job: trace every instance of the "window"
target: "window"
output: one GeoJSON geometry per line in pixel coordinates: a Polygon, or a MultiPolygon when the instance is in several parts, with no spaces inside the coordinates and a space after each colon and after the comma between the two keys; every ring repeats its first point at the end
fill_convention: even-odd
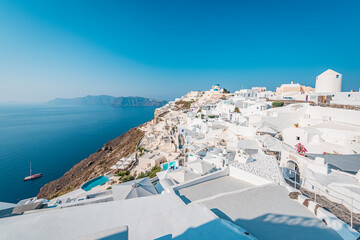
{"type": "Polygon", "coordinates": [[[300,137],[298,136],[297,135],[296,140],[300,140],[300,137]]]}
{"type": "Polygon", "coordinates": [[[336,75],[336,78],[339,78],[339,75],[336,75]]]}

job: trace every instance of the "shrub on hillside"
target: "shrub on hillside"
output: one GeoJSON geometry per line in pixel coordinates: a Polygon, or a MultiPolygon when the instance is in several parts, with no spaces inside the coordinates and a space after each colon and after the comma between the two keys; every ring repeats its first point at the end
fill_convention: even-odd
{"type": "Polygon", "coordinates": [[[278,107],[282,107],[284,104],[284,102],[280,101],[275,101],[272,103],[272,107],[274,108],[278,107]]]}
{"type": "Polygon", "coordinates": [[[121,179],[122,183],[123,182],[131,181],[135,179],[134,176],[130,175],[125,175],[127,176],[123,176],[121,179]]]}

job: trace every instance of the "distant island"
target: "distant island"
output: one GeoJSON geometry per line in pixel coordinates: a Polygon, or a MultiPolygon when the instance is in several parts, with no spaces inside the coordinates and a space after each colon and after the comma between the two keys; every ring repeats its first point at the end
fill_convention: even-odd
{"type": "Polygon", "coordinates": [[[166,104],[167,101],[141,97],[115,97],[107,95],[99,95],[97,96],[89,96],[73,98],[57,98],[53,100],[47,102],[48,104],[65,105],[106,105],[118,107],[135,107],[137,106],[142,107],[146,106],[151,107],[160,107],[166,104]]]}

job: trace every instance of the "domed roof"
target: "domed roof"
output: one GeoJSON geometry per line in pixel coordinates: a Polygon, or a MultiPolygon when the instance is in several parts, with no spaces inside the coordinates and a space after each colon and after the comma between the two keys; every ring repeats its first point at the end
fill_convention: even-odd
{"type": "Polygon", "coordinates": [[[318,76],[333,75],[341,75],[341,74],[331,69],[329,69],[325,71],[318,76]]]}

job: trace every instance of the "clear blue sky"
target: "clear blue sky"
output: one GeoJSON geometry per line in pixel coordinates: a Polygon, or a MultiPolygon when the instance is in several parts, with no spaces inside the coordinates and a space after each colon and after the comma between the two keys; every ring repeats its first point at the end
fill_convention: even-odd
{"type": "Polygon", "coordinates": [[[155,1],[89,1],[30,1],[0,1],[0,101],[44,101],[57,97],[71,97],[88,95],[107,94],[115,96],[143,96],[169,100],[182,95],[191,90],[205,90],[210,88],[212,83],[219,83],[232,92],[242,87],[265,86],[272,91],[280,84],[292,81],[314,86],[316,75],[330,68],[343,74],[343,90],[358,89],[360,84],[360,1],[222,1],[155,1]]]}

